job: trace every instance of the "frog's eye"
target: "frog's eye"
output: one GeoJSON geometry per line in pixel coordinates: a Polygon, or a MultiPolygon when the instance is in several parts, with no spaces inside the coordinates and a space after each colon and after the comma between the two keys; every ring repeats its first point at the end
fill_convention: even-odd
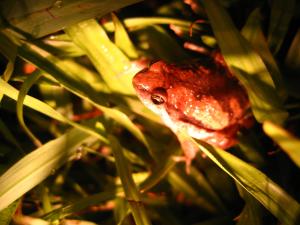
{"type": "Polygon", "coordinates": [[[166,102],[166,90],[163,88],[157,88],[153,90],[151,97],[151,101],[156,105],[160,105],[166,102]]]}

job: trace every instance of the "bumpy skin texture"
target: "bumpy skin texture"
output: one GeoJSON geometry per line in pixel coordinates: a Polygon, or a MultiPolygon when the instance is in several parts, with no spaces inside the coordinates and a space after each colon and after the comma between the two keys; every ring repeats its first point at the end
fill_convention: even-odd
{"type": "Polygon", "coordinates": [[[230,72],[227,67],[221,55],[216,52],[212,57],[200,62],[195,62],[178,65],[165,63],[164,61],[159,61],[153,64],[149,67],[137,73],[133,79],[133,85],[140,100],[149,108],[161,117],[164,122],[174,133],[178,134],[183,131],[196,138],[225,149],[230,147],[236,143],[236,136],[237,132],[240,128],[249,126],[249,117],[246,116],[246,112],[250,107],[248,98],[244,89],[230,72]]]}

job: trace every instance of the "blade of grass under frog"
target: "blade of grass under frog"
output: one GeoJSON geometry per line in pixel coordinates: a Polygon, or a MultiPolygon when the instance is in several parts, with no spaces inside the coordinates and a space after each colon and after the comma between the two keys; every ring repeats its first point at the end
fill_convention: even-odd
{"type": "Polygon", "coordinates": [[[0,178],[0,211],[6,207],[42,181],[67,161],[83,143],[87,144],[96,139],[96,138],[85,132],[78,129],[72,129],[60,137],[48,142],[41,147],[28,154],[6,171],[0,178]]]}
{"type": "Polygon", "coordinates": [[[22,85],[18,96],[16,108],[17,118],[21,126],[25,132],[35,145],[37,147],[43,146],[39,139],[35,136],[27,126],[25,123],[23,115],[23,103],[26,96],[29,90],[42,75],[39,71],[35,71],[37,72],[32,73],[24,82],[22,85]]]}
{"type": "Polygon", "coordinates": [[[126,55],[132,59],[135,59],[139,56],[125,28],[122,23],[114,13],[111,13],[115,29],[114,35],[114,39],[115,43],[126,55]]]}
{"type": "MultiPolygon", "coordinates": [[[[255,198],[268,210],[284,224],[294,225],[299,223],[300,208],[300,204],[268,177],[263,173],[257,169],[245,162],[226,151],[209,145],[205,143],[201,142],[201,144],[197,143],[201,151],[217,165],[255,198]]],[[[185,137],[188,139],[195,142],[194,140],[189,137],[185,137]]]]}
{"type": "Polygon", "coordinates": [[[132,177],[131,170],[127,161],[127,160],[123,154],[121,147],[116,138],[115,138],[111,136],[109,138],[111,147],[116,160],[116,165],[119,176],[121,180],[124,191],[126,198],[127,199],[136,224],[139,225],[150,225],[151,223],[146,213],[144,206],[141,201],[139,192],[136,186],[132,177]]]}
{"type": "Polygon", "coordinates": [[[260,13],[260,9],[255,9],[250,15],[246,23],[242,29],[242,34],[252,45],[262,58],[271,75],[278,93],[282,100],[284,100],[287,98],[287,94],[281,74],[278,66],[272,54],[271,53],[264,35],[261,28],[261,23],[262,17],[260,13]]]}
{"type": "Polygon", "coordinates": [[[131,80],[135,73],[129,74],[126,73],[131,67],[130,61],[115,44],[111,41],[102,27],[94,20],[87,20],[71,26],[65,29],[65,32],[70,36],[74,43],[78,45],[86,54],[89,58],[97,70],[101,75],[109,88],[114,92],[128,95],[132,95],[135,93],[133,89],[131,80]]]}
{"type": "Polygon", "coordinates": [[[297,138],[281,127],[274,124],[268,121],[265,121],[263,125],[263,129],[265,133],[277,143],[282,149],[299,168],[300,166],[300,151],[299,153],[300,145],[300,139],[297,138]]]}
{"type": "MultiPolygon", "coordinates": [[[[84,131],[89,134],[97,137],[102,141],[107,144],[107,139],[101,135],[93,129],[76,123],[66,118],[59,113],[51,107],[43,102],[37,99],[27,95],[24,100],[23,104],[41,113],[61,122],[66,123],[83,131],[84,131]]],[[[3,94],[17,101],[19,93],[16,89],[4,81],[4,80],[0,79],[0,94],[3,94]]]]}
{"type": "Polygon", "coordinates": [[[168,175],[168,181],[172,187],[177,193],[182,192],[187,199],[193,199],[193,204],[195,204],[199,207],[208,212],[214,214],[218,212],[218,209],[214,202],[209,200],[209,196],[205,195],[199,191],[198,187],[196,186],[191,182],[190,181],[186,175],[185,171],[183,169],[181,172],[177,169],[173,169],[168,175]]]}
{"type": "Polygon", "coordinates": [[[287,112],[283,109],[281,101],[279,98],[275,89],[273,80],[265,65],[259,55],[252,49],[250,45],[241,35],[235,27],[226,11],[214,0],[204,0],[203,2],[215,35],[226,62],[237,77],[245,87],[250,97],[253,112],[256,118],[260,123],[267,119],[271,120],[277,123],[282,123],[288,116],[287,112]]]}
{"type": "Polygon", "coordinates": [[[8,22],[10,24],[36,37],[41,37],[58,31],[72,24],[88,19],[102,16],[118,9],[140,1],[140,0],[83,0],[59,1],[39,0],[37,5],[36,0],[19,1],[2,0],[0,3],[0,10],[1,14],[8,22]]]}
{"type": "Polygon", "coordinates": [[[275,54],[279,51],[287,33],[289,26],[290,23],[295,11],[296,1],[294,0],[273,0],[272,3],[271,13],[270,18],[268,34],[268,43],[273,54],[275,54]]]}

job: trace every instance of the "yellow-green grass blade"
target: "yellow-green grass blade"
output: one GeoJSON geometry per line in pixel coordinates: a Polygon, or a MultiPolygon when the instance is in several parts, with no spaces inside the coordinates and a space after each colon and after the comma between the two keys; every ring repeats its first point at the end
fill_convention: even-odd
{"type": "Polygon", "coordinates": [[[265,121],[263,125],[264,132],[278,144],[282,149],[299,168],[300,166],[300,139],[297,138],[281,127],[271,122],[267,121],[265,121]]]}
{"type": "Polygon", "coordinates": [[[246,41],[233,24],[229,16],[216,0],[204,0],[203,2],[215,35],[226,62],[237,77],[245,87],[249,95],[254,115],[259,122],[269,119],[277,123],[283,123],[288,116],[287,112],[283,109],[281,101],[277,93],[273,80],[262,59],[252,48],[250,44],[246,41]]]}
{"type": "Polygon", "coordinates": [[[289,47],[288,51],[286,56],[285,63],[288,68],[292,70],[297,71],[300,69],[300,48],[297,46],[300,46],[300,30],[299,28],[293,39],[290,46],[289,47]]]}
{"type": "Polygon", "coordinates": [[[72,130],[53,140],[48,142],[41,147],[28,154],[6,171],[0,178],[0,210],[2,210],[10,204],[46,178],[68,160],[82,144],[88,144],[92,141],[96,141],[96,138],[78,129],[72,129],[72,130]]]}
{"type": "MultiPolygon", "coordinates": [[[[66,123],[70,125],[88,133],[97,137],[102,141],[106,143],[107,143],[107,139],[106,138],[102,136],[93,129],[76,123],[66,118],[59,113],[51,107],[43,102],[37,99],[27,95],[24,100],[23,104],[41,113],[61,122],[66,123]]],[[[19,93],[16,89],[4,81],[4,80],[0,79],[0,94],[3,94],[17,101],[17,100],[19,93]]]]}
{"type": "MultiPolygon", "coordinates": [[[[15,137],[11,132],[7,126],[6,125],[0,117],[0,132],[3,138],[10,142],[15,148],[16,146],[16,152],[17,150],[18,154],[22,155],[24,154],[24,150],[23,152],[22,148],[15,137]]],[[[0,93],[1,95],[1,91],[0,93]]]]}
{"type": "MultiPolygon", "coordinates": [[[[268,210],[284,224],[294,225],[299,223],[300,215],[300,207],[299,203],[268,177],[263,173],[257,169],[226,151],[223,150],[216,147],[213,147],[205,143],[198,144],[201,151],[225,172],[230,176],[242,187],[247,191],[255,198],[268,210]]],[[[192,141],[194,141],[188,137],[186,137],[192,141]]]]}
{"type": "Polygon", "coordinates": [[[25,81],[20,89],[17,101],[16,111],[18,120],[21,126],[31,140],[32,140],[36,147],[40,147],[42,144],[39,139],[35,136],[27,126],[25,123],[23,115],[23,103],[26,96],[28,92],[31,87],[42,75],[37,71],[30,75],[25,81]]]}
{"type": "Polygon", "coordinates": [[[139,192],[136,185],[135,185],[129,165],[124,155],[121,147],[117,139],[112,136],[109,137],[111,147],[116,160],[116,165],[119,176],[121,180],[124,191],[126,198],[127,199],[136,224],[139,225],[150,225],[151,223],[146,213],[145,207],[144,206],[141,201],[139,192]]]}
{"type": "Polygon", "coordinates": [[[7,225],[11,224],[11,221],[16,211],[18,206],[19,206],[20,201],[16,201],[14,202],[4,209],[5,210],[0,211],[0,225],[7,225]]]}
{"type": "Polygon", "coordinates": [[[122,23],[114,13],[111,13],[115,29],[114,38],[115,44],[129,57],[133,59],[134,59],[138,58],[138,54],[136,50],[134,45],[130,39],[130,38],[125,28],[122,23]]]}
{"type": "Polygon", "coordinates": [[[131,67],[131,64],[129,60],[115,44],[110,40],[105,31],[96,21],[91,19],[71,26],[65,29],[65,32],[70,36],[74,43],[78,45],[84,51],[100,74],[107,85],[113,92],[120,93],[128,95],[133,95],[134,91],[132,85],[132,78],[136,71],[130,71],[131,67]]]}
{"type": "MultiPolygon", "coordinates": [[[[14,68],[14,64],[17,52],[17,48],[5,35],[1,34],[0,37],[0,53],[4,55],[8,60],[5,71],[4,72],[1,76],[2,78],[3,79],[7,81],[9,80],[13,72],[14,68]]],[[[1,101],[3,96],[0,93],[0,101],[1,101]]]]}
{"type": "Polygon", "coordinates": [[[275,54],[279,51],[286,35],[292,18],[293,18],[295,11],[296,1],[294,0],[273,0],[272,3],[270,20],[269,24],[268,37],[268,43],[272,52],[275,54]]]}
{"type": "Polygon", "coordinates": [[[260,13],[260,9],[255,9],[250,15],[247,21],[242,30],[242,34],[249,42],[259,54],[262,58],[271,75],[274,82],[275,86],[278,91],[278,95],[280,96],[282,100],[286,100],[287,94],[281,73],[277,64],[271,52],[267,43],[267,41],[262,31],[261,26],[262,15],[260,13]]]}
{"type": "Polygon", "coordinates": [[[195,185],[189,181],[189,177],[182,173],[186,173],[182,171],[181,172],[181,173],[177,170],[172,170],[168,175],[168,181],[175,191],[179,193],[183,193],[185,197],[185,198],[193,200],[193,204],[197,205],[206,211],[211,213],[213,214],[218,212],[218,208],[217,205],[215,205],[213,201],[210,201],[210,196],[204,194],[199,191],[199,188],[195,185]]]}
{"type": "Polygon", "coordinates": [[[88,207],[92,205],[95,205],[103,203],[110,200],[114,199],[118,193],[115,192],[117,191],[105,191],[107,192],[102,192],[97,194],[91,195],[80,200],[74,203],[70,204],[54,210],[50,212],[43,217],[43,219],[51,221],[62,219],[72,214],[79,212],[88,207]]]}
{"type": "MultiPolygon", "coordinates": [[[[127,18],[123,21],[126,27],[132,30],[140,29],[145,27],[153,25],[162,24],[168,25],[170,24],[188,28],[190,27],[191,23],[190,21],[173,18],[159,17],[137,17],[135,18],[127,18]]],[[[102,25],[106,28],[105,29],[112,32],[115,28],[113,22],[107,22],[102,25]]],[[[200,28],[196,23],[193,28],[195,29],[200,29],[200,28]]]]}
{"type": "Polygon", "coordinates": [[[264,223],[264,215],[266,211],[258,201],[251,195],[245,190],[238,186],[238,189],[241,196],[244,200],[245,201],[245,205],[240,215],[238,220],[237,225],[254,225],[252,224],[259,225],[263,225],[264,223]]]}
{"type": "Polygon", "coordinates": [[[149,146],[144,135],[133,123],[128,117],[128,116],[119,110],[103,106],[108,104],[108,95],[99,92],[92,82],[92,84],[87,83],[84,79],[77,76],[76,66],[74,69],[74,63],[67,61],[61,61],[52,55],[48,54],[46,58],[42,55],[25,45],[19,48],[19,53],[24,59],[29,61],[48,73],[56,79],[65,87],[70,91],[81,98],[86,100],[105,113],[109,117],[115,120],[130,131],[134,135],[143,143],[149,148],[149,146]]]}
{"type": "Polygon", "coordinates": [[[190,57],[184,50],[176,41],[175,39],[168,34],[168,32],[158,25],[152,25],[154,26],[149,26],[140,31],[141,33],[141,37],[142,41],[144,41],[147,47],[147,51],[152,52],[150,53],[159,59],[163,59],[169,62],[181,62],[190,58],[190,57]]]}
{"type": "MultiPolygon", "coordinates": [[[[19,29],[36,37],[41,37],[58,31],[72,24],[78,23],[78,22],[92,18],[99,17],[123,7],[140,1],[142,0],[79,0],[59,1],[39,0],[38,2],[35,0],[25,0],[27,1],[19,0],[14,1],[6,0],[2,0],[0,3],[0,10],[1,14],[9,24],[11,24],[19,29]]],[[[2,26],[4,26],[3,22],[2,26]]]]}

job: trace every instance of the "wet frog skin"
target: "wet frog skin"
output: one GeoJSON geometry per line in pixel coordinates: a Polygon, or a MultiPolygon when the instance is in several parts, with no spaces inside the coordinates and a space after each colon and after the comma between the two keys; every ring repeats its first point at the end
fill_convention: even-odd
{"type": "Polygon", "coordinates": [[[248,112],[250,107],[248,97],[246,92],[229,70],[220,54],[216,53],[204,60],[180,64],[170,64],[163,61],[158,61],[136,74],[133,79],[133,85],[139,98],[144,104],[147,107],[160,116],[164,122],[175,134],[179,134],[184,131],[194,138],[202,140],[208,143],[225,149],[233,146],[236,142],[236,137],[237,133],[241,127],[249,127],[249,116],[248,112]]]}

